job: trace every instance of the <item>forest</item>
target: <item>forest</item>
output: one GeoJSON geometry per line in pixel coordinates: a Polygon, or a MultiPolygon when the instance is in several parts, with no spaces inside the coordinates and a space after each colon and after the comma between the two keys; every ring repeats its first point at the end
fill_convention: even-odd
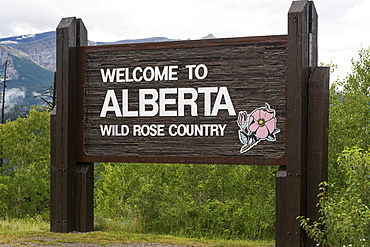
{"type": "MultiPolygon", "coordinates": [[[[114,224],[127,231],[156,233],[199,238],[247,239],[275,239],[275,177],[278,167],[266,166],[155,164],[137,164],[95,163],[95,174],[94,205],[96,229],[114,224]]],[[[370,49],[362,48],[352,62],[352,70],[347,77],[331,84],[330,93],[329,126],[329,179],[321,184],[320,202],[318,206],[322,216],[317,222],[312,222],[303,215],[297,218],[310,237],[322,246],[370,246],[370,189],[370,148],[370,49]]],[[[33,106],[26,117],[0,124],[1,163],[0,182],[0,218],[36,218],[46,221],[50,220],[50,109],[33,106]]]]}

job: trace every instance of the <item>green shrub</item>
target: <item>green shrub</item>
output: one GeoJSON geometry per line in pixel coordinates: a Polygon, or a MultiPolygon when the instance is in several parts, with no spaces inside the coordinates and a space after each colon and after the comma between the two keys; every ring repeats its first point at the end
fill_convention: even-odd
{"type": "Polygon", "coordinates": [[[246,238],[273,238],[275,231],[275,194],[274,190],[276,170],[270,167],[246,166],[152,164],[119,164],[104,163],[96,165],[96,174],[97,178],[95,193],[95,210],[97,218],[110,218],[114,219],[121,218],[123,222],[131,221],[132,228],[141,231],[192,237],[246,238]]]}
{"type": "Polygon", "coordinates": [[[322,246],[369,246],[368,242],[370,235],[370,203],[369,199],[370,193],[369,189],[370,181],[370,153],[359,148],[345,149],[338,159],[338,163],[342,171],[346,174],[343,183],[330,185],[325,182],[320,185],[321,190],[319,204],[322,217],[317,221],[310,223],[310,219],[305,217],[299,217],[302,226],[309,236],[322,246]]]}

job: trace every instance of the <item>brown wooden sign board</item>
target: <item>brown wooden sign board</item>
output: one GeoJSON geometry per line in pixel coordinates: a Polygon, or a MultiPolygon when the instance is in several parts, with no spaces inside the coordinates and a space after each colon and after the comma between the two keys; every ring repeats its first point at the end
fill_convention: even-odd
{"type": "Polygon", "coordinates": [[[288,14],[288,35],[267,36],[220,39],[87,47],[87,31],[81,19],[63,18],[57,28],[56,106],[51,116],[51,232],[92,231],[94,226],[93,215],[94,162],[169,163],[266,165],[280,165],[276,178],[276,246],[315,246],[300,226],[297,216],[305,215],[314,220],[320,216],[316,208],[319,183],[327,179],[328,98],[329,68],[317,67],[317,14],[314,3],[306,0],[293,2],[288,14]]]}
{"type": "Polygon", "coordinates": [[[189,41],[127,45],[81,47],[75,48],[79,63],[85,65],[78,68],[78,88],[77,97],[82,99],[78,107],[80,119],[77,159],[84,162],[105,161],[164,163],[253,164],[283,164],[285,148],[286,98],[286,81],[287,36],[275,36],[189,41]],[[242,111],[244,114],[243,125],[237,123],[242,111]]]}

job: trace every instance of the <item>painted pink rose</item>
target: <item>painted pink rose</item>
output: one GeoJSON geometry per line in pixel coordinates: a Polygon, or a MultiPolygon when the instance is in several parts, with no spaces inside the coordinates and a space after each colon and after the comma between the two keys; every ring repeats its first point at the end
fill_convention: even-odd
{"type": "Polygon", "coordinates": [[[247,124],[248,115],[246,111],[241,111],[240,113],[239,111],[237,122],[241,129],[246,129],[244,128],[248,125],[247,124]]]}
{"type": "Polygon", "coordinates": [[[276,124],[275,111],[269,108],[263,107],[262,107],[253,111],[250,115],[248,121],[248,129],[250,132],[254,132],[256,137],[261,139],[265,139],[270,135],[273,133],[276,128],[276,124]]]}

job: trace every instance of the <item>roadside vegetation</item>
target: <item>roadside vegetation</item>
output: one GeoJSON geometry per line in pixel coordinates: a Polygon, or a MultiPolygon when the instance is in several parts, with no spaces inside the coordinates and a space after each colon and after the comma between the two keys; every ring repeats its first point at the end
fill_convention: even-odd
{"type": "MultiPolygon", "coordinates": [[[[0,136],[2,163],[0,175],[0,243],[12,240],[7,236],[16,237],[25,242],[31,236],[45,236],[49,238],[61,238],[67,241],[91,241],[84,238],[104,239],[108,234],[112,242],[151,241],[155,242],[168,241],[178,241],[185,245],[190,242],[205,246],[267,246],[273,244],[275,229],[275,175],[278,167],[264,166],[140,164],[95,163],[95,232],[84,234],[71,234],[61,235],[49,233],[49,196],[50,110],[33,106],[26,118],[20,118],[0,125],[0,136]],[[18,220],[25,226],[12,229],[18,220]],[[260,242],[246,242],[258,239],[260,242]],[[35,222],[35,228],[29,223],[35,222]],[[222,241],[226,244],[217,245],[222,241]]],[[[348,77],[333,84],[330,93],[329,158],[329,181],[322,184],[319,205],[323,217],[317,222],[312,222],[303,216],[299,218],[302,226],[321,246],[370,246],[370,155],[369,151],[370,109],[370,50],[362,49],[353,63],[353,68],[348,77]]]]}
{"type": "Polygon", "coordinates": [[[343,80],[339,80],[331,86],[330,96],[329,133],[329,182],[321,183],[320,201],[319,205],[322,216],[318,222],[311,222],[308,218],[300,217],[302,227],[307,231],[310,237],[315,239],[322,246],[370,246],[370,155],[369,151],[370,139],[370,49],[361,49],[357,58],[352,60],[352,72],[343,80]]]}
{"type": "Polygon", "coordinates": [[[63,244],[70,244],[70,247],[77,243],[85,243],[101,245],[131,243],[133,244],[154,243],[165,245],[189,246],[212,247],[270,247],[274,245],[274,240],[238,240],[216,239],[194,238],[177,237],[169,235],[145,233],[136,233],[123,230],[120,223],[114,222],[107,228],[100,228],[94,232],[82,233],[70,233],[66,234],[58,233],[53,233],[49,231],[49,222],[40,219],[28,218],[26,219],[8,219],[0,220],[0,245],[7,244],[11,244],[15,246],[33,245],[37,244],[45,246],[49,245],[54,246],[59,246],[63,244]]]}

